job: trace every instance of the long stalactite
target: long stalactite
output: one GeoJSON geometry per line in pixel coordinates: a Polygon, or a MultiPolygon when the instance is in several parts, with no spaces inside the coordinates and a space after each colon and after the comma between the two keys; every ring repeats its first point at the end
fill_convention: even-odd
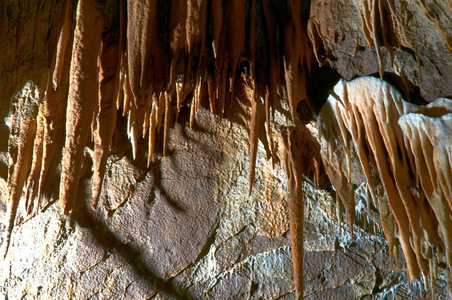
{"type": "Polygon", "coordinates": [[[66,119],[66,135],[63,153],[59,200],[61,208],[65,215],[71,212],[75,204],[82,160],[86,143],[89,135],[96,104],[98,104],[99,77],[97,67],[103,24],[103,15],[100,7],[95,0],[80,0],[77,7],[76,27],[74,33],[74,43],[72,51],[68,100],[66,119]]]}

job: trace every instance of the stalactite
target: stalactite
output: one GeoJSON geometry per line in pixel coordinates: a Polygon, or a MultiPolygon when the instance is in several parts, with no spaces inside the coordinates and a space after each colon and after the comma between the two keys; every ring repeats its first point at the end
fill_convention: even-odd
{"type": "Polygon", "coordinates": [[[195,103],[191,108],[190,119],[190,128],[194,127],[193,126],[195,114],[201,101],[201,87],[206,75],[202,76],[198,73],[203,72],[205,73],[204,68],[207,67],[206,54],[207,23],[208,15],[208,1],[204,0],[191,1],[187,8],[186,35],[187,39],[185,45],[186,58],[185,67],[184,80],[180,87],[180,91],[177,98],[178,102],[177,107],[178,114],[180,111],[180,107],[181,103],[191,91],[194,94],[192,98],[195,103]],[[199,56],[196,64],[193,60],[197,50],[199,56]],[[195,64],[194,70],[191,66],[195,64]]]}
{"type": "MultiPolygon", "coordinates": [[[[405,135],[408,139],[409,146],[415,159],[415,173],[432,209],[436,216],[446,250],[447,264],[452,266],[452,240],[450,234],[452,227],[452,221],[450,217],[452,210],[449,200],[451,196],[446,193],[448,186],[440,184],[450,178],[444,177],[443,169],[450,174],[450,164],[448,151],[450,151],[451,144],[446,142],[452,130],[450,123],[452,119],[452,105],[449,103],[449,109],[442,109],[445,115],[436,117],[430,117],[427,115],[417,113],[413,113],[402,116],[398,121],[405,135]],[[444,163],[440,165],[434,163],[435,161],[444,163]]],[[[436,116],[440,108],[434,104],[439,104],[438,100],[429,106],[434,107],[436,116]]]]}
{"type": "Polygon", "coordinates": [[[67,83],[62,81],[64,76],[68,76],[69,67],[68,52],[70,43],[73,37],[72,30],[71,13],[71,1],[66,0],[63,5],[62,16],[60,23],[60,32],[56,52],[51,64],[47,82],[46,93],[46,97],[44,105],[44,112],[45,122],[44,126],[43,149],[40,176],[39,174],[38,203],[35,205],[39,208],[39,201],[44,187],[44,183],[46,179],[56,148],[57,141],[62,128],[61,124],[64,119],[64,98],[67,94],[67,83]]]}
{"type": "Polygon", "coordinates": [[[267,140],[268,138],[272,158],[275,158],[275,148],[271,126],[271,112],[275,107],[277,96],[278,71],[276,41],[276,32],[277,26],[276,21],[276,17],[273,12],[268,1],[263,1],[262,5],[265,21],[265,26],[266,52],[269,57],[267,60],[267,66],[268,74],[266,78],[265,97],[265,115],[267,134],[267,140]]]}
{"type": "MultiPolygon", "coordinates": [[[[185,43],[188,43],[187,36],[186,27],[188,24],[188,8],[193,4],[182,1],[172,0],[174,1],[170,1],[169,18],[169,25],[168,29],[170,38],[169,41],[170,78],[169,85],[169,99],[171,100],[176,89],[176,79],[178,71],[177,68],[179,59],[183,51],[187,48],[185,43]]],[[[178,112],[180,109],[180,104],[182,101],[180,93],[177,93],[177,98],[178,112]]],[[[178,83],[181,85],[181,89],[184,90],[185,81],[188,79],[186,77],[178,83]]],[[[185,65],[190,65],[191,62],[185,61],[185,65]]],[[[185,52],[185,56],[187,56],[188,52],[185,52]]]]}
{"type": "Polygon", "coordinates": [[[7,221],[2,252],[2,258],[6,256],[10,243],[11,234],[13,229],[16,215],[25,182],[31,167],[33,152],[34,141],[37,128],[37,119],[39,104],[39,91],[35,85],[27,83],[19,94],[16,94],[12,102],[10,111],[11,117],[10,125],[11,134],[15,138],[10,138],[8,148],[10,159],[9,166],[8,189],[9,196],[8,201],[7,221]]]}
{"type": "MultiPolygon", "coordinates": [[[[40,205],[40,197],[43,186],[55,148],[55,142],[60,122],[63,118],[62,113],[62,95],[67,91],[61,86],[66,86],[61,82],[64,74],[67,73],[68,65],[66,58],[67,49],[72,35],[71,16],[71,5],[70,1],[64,1],[63,4],[61,17],[57,26],[59,34],[58,41],[55,49],[50,60],[49,72],[47,77],[46,97],[42,107],[39,113],[39,121],[35,141],[35,148],[31,170],[27,180],[26,193],[26,205],[28,213],[32,213],[33,206],[38,210],[40,205]],[[36,196],[38,201],[34,204],[36,196]]],[[[36,17],[35,30],[35,37],[39,31],[39,21],[43,3],[41,3],[36,17]]],[[[51,13],[56,3],[52,2],[51,7],[51,13]]],[[[33,50],[37,46],[33,40],[33,50]]]]}
{"type": "Polygon", "coordinates": [[[191,104],[190,107],[190,116],[189,125],[192,130],[195,121],[196,107],[196,103],[197,99],[193,99],[191,104]]]}
{"type": "Polygon", "coordinates": [[[294,149],[292,145],[295,141],[293,141],[290,135],[290,132],[284,132],[283,135],[285,151],[287,152],[286,156],[285,167],[288,178],[289,206],[290,231],[291,233],[292,257],[294,271],[295,293],[295,298],[299,298],[303,292],[303,228],[304,204],[301,173],[300,164],[301,162],[297,156],[298,149],[294,149]]]}
{"type": "Polygon", "coordinates": [[[218,9],[221,2],[213,1],[211,5],[212,15],[213,48],[215,59],[215,69],[216,97],[219,102],[220,113],[223,114],[225,110],[225,104],[228,99],[233,99],[233,89],[235,78],[235,72],[245,52],[246,22],[246,1],[234,0],[223,3],[221,8],[221,12],[213,10],[218,9]],[[219,22],[222,21],[221,27],[219,22]]]}
{"type": "MultiPolygon", "coordinates": [[[[307,45],[303,27],[297,18],[301,15],[299,4],[291,14],[291,22],[286,22],[263,1],[215,1],[198,0],[187,3],[173,0],[169,6],[165,1],[154,0],[143,2],[131,0],[118,2],[118,14],[119,30],[112,32],[106,26],[103,34],[103,16],[95,0],[80,0],[77,9],[75,30],[73,29],[71,0],[64,3],[58,26],[59,35],[57,44],[51,53],[46,95],[37,132],[28,131],[31,144],[17,150],[19,159],[28,154],[28,148],[35,148],[30,175],[27,168],[22,169],[20,178],[29,176],[27,183],[27,204],[31,209],[36,193],[39,199],[46,186],[45,182],[54,158],[59,156],[60,138],[66,133],[62,156],[59,200],[63,213],[68,214],[74,209],[82,161],[88,135],[92,134],[93,148],[92,207],[97,207],[116,119],[115,105],[128,120],[127,130],[132,147],[133,158],[138,157],[138,137],[148,135],[147,165],[151,164],[156,142],[156,136],[163,124],[163,156],[168,155],[168,144],[172,112],[172,98],[176,96],[178,114],[187,99],[191,107],[190,128],[194,125],[196,112],[201,106],[202,94],[208,91],[211,110],[223,114],[227,104],[233,106],[237,69],[244,60],[248,62],[239,83],[244,93],[237,91],[237,97],[245,97],[251,105],[250,132],[250,192],[254,184],[257,149],[260,130],[260,99],[265,98],[266,135],[274,163],[276,158],[270,114],[277,104],[277,87],[280,83],[278,54],[283,52],[276,36],[288,32],[287,42],[303,33],[303,48],[307,45]],[[257,11],[262,4],[267,24],[264,35],[269,60],[256,62],[258,19],[263,18],[257,11]],[[66,114],[66,130],[60,128],[66,114]],[[258,72],[256,66],[259,62],[264,65],[258,72]],[[279,33],[272,25],[278,21],[279,33]],[[264,75],[267,69],[271,71],[268,79],[264,75]],[[184,65],[183,71],[179,70],[181,61],[184,65]],[[292,25],[296,27],[295,31],[289,32],[292,25]],[[170,55],[165,54],[170,48],[170,55]]],[[[297,245],[295,249],[298,293],[301,291],[302,223],[297,218],[302,184],[297,180],[291,187],[292,219],[297,223],[294,235],[297,245]]],[[[292,52],[286,48],[286,59],[297,60],[295,68],[285,67],[286,72],[294,72],[290,77],[290,98],[295,93],[297,103],[301,99],[298,85],[303,91],[307,48],[292,52]],[[304,76],[297,76],[300,67],[304,76]]],[[[18,26],[15,70],[19,62],[20,50],[24,42],[18,26]]],[[[290,150],[292,176],[299,177],[298,160],[290,150]]],[[[15,212],[22,190],[22,186],[16,190],[11,208],[15,212]]],[[[10,167],[10,175],[18,174],[17,168],[10,167]]],[[[9,235],[15,219],[13,215],[10,219],[9,235]]],[[[52,1],[51,12],[56,8],[56,1],[52,1]]],[[[293,104],[290,115],[295,116],[293,104]]],[[[272,2],[271,6],[279,6],[278,2],[272,2]]],[[[39,202],[33,206],[39,209],[39,202]]]]}
{"type": "Polygon", "coordinates": [[[108,155],[112,137],[116,126],[116,100],[119,84],[119,70],[118,63],[120,54],[119,49],[118,32],[108,32],[102,37],[102,41],[100,53],[100,65],[99,82],[100,86],[99,97],[99,112],[95,119],[96,125],[94,133],[93,177],[92,188],[92,205],[95,209],[98,203],[108,155]]]}
{"type": "Polygon", "coordinates": [[[162,92],[158,98],[158,101],[156,107],[156,121],[157,121],[156,125],[157,133],[160,133],[161,128],[164,120],[164,116],[165,114],[167,97],[165,92],[162,92]]]}
{"type": "Polygon", "coordinates": [[[169,128],[171,120],[171,100],[169,95],[166,91],[164,94],[165,103],[164,107],[165,107],[164,129],[163,146],[163,156],[166,156],[167,154],[169,134],[169,128]]]}
{"type": "Polygon", "coordinates": [[[329,96],[327,104],[320,111],[322,145],[322,156],[327,168],[332,168],[343,174],[329,176],[337,190],[343,189],[343,183],[338,179],[346,178],[350,179],[346,160],[350,160],[350,154],[342,157],[336,155],[337,144],[346,149],[350,143],[357,152],[365,173],[372,198],[387,197],[379,201],[381,221],[391,250],[391,260],[395,243],[390,210],[395,219],[399,229],[399,238],[406,257],[409,280],[418,279],[421,271],[425,278],[432,272],[428,270],[433,263],[427,263],[425,259],[432,260],[432,256],[425,256],[422,250],[422,243],[426,243],[431,247],[436,247],[439,237],[444,242],[448,265],[450,265],[451,242],[449,235],[452,225],[449,216],[452,212],[444,190],[448,191],[450,169],[448,161],[450,148],[449,135],[452,130],[448,124],[452,110],[452,101],[440,99],[424,107],[413,105],[403,101],[397,92],[385,82],[372,78],[362,78],[349,82],[342,81],[335,87],[334,96],[329,96]],[[374,180],[381,182],[385,195],[377,195],[374,180]],[[441,236],[435,233],[435,222],[439,225],[441,236]],[[370,166],[377,171],[377,177],[371,175],[370,166]],[[418,186],[422,187],[423,192],[419,191],[418,186]],[[437,221],[433,222],[432,217],[437,221]]]}
{"type": "Polygon", "coordinates": [[[215,111],[216,104],[215,106],[216,100],[216,87],[215,76],[208,68],[206,71],[208,91],[209,102],[209,106],[212,113],[213,112],[215,111]]]}
{"type": "Polygon", "coordinates": [[[152,74],[149,73],[153,70],[148,67],[151,51],[150,46],[152,42],[151,40],[156,31],[156,13],[158,2],[157,0],[149,1],[143,1],[127,0],[127,51],[128,79],[133,97],[132,102],[134,106],[142,101],[144,91],[150,88],[152,74]]]}
{"type": "Polygon", "coordinates": [[[242,73],[236,84],[236,97],[241,98],[244,103],[249,103],[251,108],[251,115],[249,125],[249,151],[250,155],[249,176],[249,193],[250,195],[255,182],[255,177],[256,161],[258,144],[259,130],[259,107],[258,103],[259,99],[256,99],[255,95],[255,85],[250,75],[242,73]]]}
{"type": "Polygon", "coordinates": [[[213,54],[216,59],[218,58],[218,49],[220,41],[220,35],[222,30],[223,18],[223,8],[222,4],[223,0],[213,0],[211,1],[210,16],[212,29],[212,46],[213,54]]]}
{"type": "Polygon", "coordinates": [[[124,80],[121,82],[123,83],[121,88],[122,98],[122,106],[121,104],[122,110],[122,115],[123,117],[127,115],[129,111],[131,103],[130,95],[129,80],[128,82],[127,70],[125,70],[124,80]]]}
{"type": "MultiPolygon", "coordinates": [[[[195,0],[187,7],[187,14],[186,35],[187,37],[186,46],[188,54],[188,58],[186,64],[186,70],[190,70],[191,65],[193,62],[193,58],[198,47],[199,49],[199,57],[193,75],[195,80],[194,84],[196,87],[200,71],[204,69],[201,66],[205,67],[207,29],[208,9],[208,0],[195,0]]],[[[189,77],[189,71],[186,71],[185,78],[189,77]]]]}
{"type": "Polygon", "coordinates": [[[313,141],[312,136],[308,133],[307,129],[301,126],[297,126],[294,128],[284,129],[280,132],[283,146],[281,157],[287,178],[288,186],[289,210],[289,218],[291,239],[292,251],[292,258],[294,271],[295,295],[296,299],[303,297],[303,231],[304,209],[303,189],[302,185],[303,181],[302,175],[307,174],[316,168],[314,162],[320,158],[316,157],[320,150],[316,148],[317,143],[313,141]]]}
{"type": "Polygon", "coordinates": [[[34,144],[33,148],[34,150],[32,155],[33,159],[31,165],[30,172],[27,179],[25,191],[25,208],[28,214],[31,214],[34,207],[34,200],[38,192],[39,182],[39,177],[41,169],[43,148],[44,126],[45,119],[44,119],[42,106],[38,111],[37,121],[36,132],[34,140],[34,144]]]}
{"type": "Polygon", "coordinates": [[[157,106],[154,104],[151,111],[149,125],[148,149],[148,155],[147,164],[148,168],[151,165],[153,153],[154,153],[155,142],[156,134],[157,112],[157,106]]]}
{"type": "Polygon", "coordinates": [[[98,4],[95,0],[80,0],[77,9],[77,13],[76,26],[74,36],[74,44],[72,52],[72,59],[70,77],[70,85],[68,99],[66,130],[66,137],[62,163],[62,169],[59,200],[61,208],[64,214],[68,214],[74,207],[77,192],[80,170],[85,145],[89,132],[94,110],[98,97],[98,74],[97,69],[93,67],[97,65],[98,52],[100,47],[101,39],[101,34],[103,27],[103,15],[98,4]]]}
{"type": "MultiPolygon", "coordinates": [[[[290,115],[295,128],[280,131],[283,149],[280,155],[288,178],[289,212],[296,295],[302,294],[303,222],[302,175],[319,168],[315,155],[319,151],[297,118],[297,104],[307,96],[305,83],[314,57],[323,65],[328,52],[324,30],[328,27],[312,18],[307,24],[302,18],[302,1],[238,0],[150,1],[124,0],[118,1],[118,28],[104,27],[100,4],[93,0],[79,0],[76,16],[76,27],[73,31],[71,1],[65,0],[57,31],[59,35],[55,49],[50,49],[49,69],[45,99],[41,106],[33,105],[17,136],[10,136],[9,197],[9,217],[6,234],[7,248],[24,184],[27,210],[40,209],[34,199],[42,195],[53,158],[60,157],[57,146],[65,134],[60,183],[60,205],[65,215],[75,207],[81,165],[88,135],[93,134],[94,144],[92,188],[92,207],[97,207],[113,134],[117,125],[116,114],[118,109],[127,119],[127,129],[134,159],[140,155],[139,139],[148,135],[147,167],[151,166],[158,133],[163,125],[163,156],[169,155],[170,128],[173,114],[181,112],[184,105],[190,105],[190,129],[194,126],[197,111],[202,105],[203,93],[207,92],[210,110],[222,114],[239,98],[250,104],[249,133],[250,152],[249,179],[249,193],[254,186],[258,144],[265,111],[266,133],[261,142],[269,149],[275,164],[277,143],[273,141],[272,117],[279,102],[278,86],[285,81],[290,115]],[[265,46],[256,43],[258,34],[263,34],[265,46]],[[66,130],[60,128],[66,115],[66,130]],[[308,33],[314,48],[308,44],[308,33]],[[65,112],[67,89],[69,93],[65,112]]],[[[347,215],[349,229],[352,236],[355,208],[351,161],[354,154],[362,166],[371,200],[379,208],[382,226],[389,245],[391,263],[396,252],[395,223],[399,231],[399,239],[406,258],[409,280],[434,273],[435,254],[427,255],[421,248],[425,243],[440,252],[442,242],[446,249],[447,263],[451,268],[452,222],[448,216],[452,213],[452,189],[450,107],[445,99],[424,108],[407,104],[386,84],[376,79],[361,79],[350,83],[341,81],[319,115],[322,122],[322,158],[327,172],[347,215]],[[446,110],[438,116],[439,107],[446,110]]],[[[375,46],[378,55],[381,77],[384,71],[382,46],[392,54],[393,48],[406,43],[391,0],[366,0],[359,3],[363,34],[371,47],[375,46]],[[384,19],[389,14],[388,25],[384,19]]],[[[15,73],[19,67],[24,43],[23,28],[16,26],[15,73]]],[[[42,5],[40,0],[35,22],[35,32],[39,31],[42,5]]],[[[56,1],[52,1],[51,12],[55,9],[56,1]]],[[[35,37],[33,44],[34,52],[38,41],[35,37]]]]}
{"type": "Polygon", "coordinates": [[[252,109],[251,114],[252,112],[250,123],[250,168],[249,173],[250,171],[249,180],[249,194],[251,194],[252,189],[255,183],[255,176],[256,160],[258,144],[258,133],[260,127],[258,123],[259,117],[259,106],[257,102],[259,100],[255,97],[251,97],[252,109]]]}
{"type": "Polygon", "coordinates": [[[284,36],[283,41],[284,52],[283,56],[284,70],[287,92],[288,103],[292,119],[294,122],[297,105],[301,100],[306,99],[306,92],[305,79],[306,73],[305,66],[306,64],[309,68],[311,51],[309,48],[307,38],[307,32],[302,23],[302,11],[301,9],[302,1],[286,0],[288,19],[283,27],[284,36]]]}
{"type": "MultiPolygon", "coordinates": [[[[385,144],[383,135],[392,134],[384,131],[384,120],[394,119],[402,112],[403,108],[399,95],[386,90],[386,86],[375,80],[359,79],[350,83],[340,82],[335,89],[336,99],[330,96],[328,100],[331,106],[324,106],[320,114],[322,120],[329,118],[332,125],[327,125],[327,130],[322,133],[326,140],[322,145],[323,149],[333,144],[331,133],[335,130],[343,133],[335,136],[341,137],[341,144],[344,145],[344,140],[350,136],[356,150],[359,142],[364,136],[369,136],[366,140],[366,148],[370,150],[376,164],[375,168],[378,170],[379,176],[398,225],[402,247],[404,251],[410,280],[419,277],[419,266],[416,259],[422,260],[419,256],[415,255],[410,243],[411,233],[409,227],[417,225],[410,222],[409,214],[412,204],[404,203],[403,195],[399,194],[392,172],[398,172],[390,167],[384,157],[390,157],[392,145],[385,144]],[[385,114],[384,119],[380,119],[374,115],[373,106],[380,108],[385,114]],[[344,122],[344,126],[339,129],[337,121],[344,122]],[[381,91],[381,95],[375,94],[381,91]],[[334,111],[329,107],[335,107],[334,111]],[[357,93],[358,89],[362,90],[357,93]]],[[[361,165],[368,159],[360,154],[361,165]]],[[[422,233],[413,231],[417,228],[412,227],[413,235],[422,233]]],[[[368,183],[375,179],[367,178],[368,183]]]]}
{"type": "MultiPolygon", "coordinates": [[[[128,101],[130,106],[127,113],[127,133],[132,146],[132,156],[134,160],[137,156],[138,146],[138,127],[139,127],[137,123],[138,114],[137,109],[133,103],[130,103],[131,100],[128,101]]],[[[133,96],[128,88],[126,91],[129,94],[128,99],[132,99],[134,97],[133,96]]]]}
{"type": "Polygon", "coordinates": [[[196,81],[198,82],[197,83],[193,92],[193,96],[192,103],[193,113],[190,114],[190,128],[193,128],[194,123],[195,119],[195,115],[196,111],[198,111],[201,106],[201,101],[203,88],[205,88],[205,81],[204,81],[200,79],[196,81]]]}
{"type": "Polygon", "coordinates": [[[266,42],[267,52],[269,57],[268,62],[268,67],[269,75],[267,85],[268,85],[267,89],[266,104],[265,103],[266,111],[266,117],[268,124],[270,119],[270,107],[274,108],[276,101],[277,94],[278,72],[277,58],[276,47],[276,30],[277,28],[276,17],[270,5],[269,1],[263,1],[263,8],[265,19],[266,38],[266,42]]]}

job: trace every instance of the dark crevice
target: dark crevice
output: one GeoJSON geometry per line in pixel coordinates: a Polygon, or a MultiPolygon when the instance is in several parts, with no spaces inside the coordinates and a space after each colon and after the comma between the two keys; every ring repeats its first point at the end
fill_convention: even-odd
{"type": "Polygon", "coordinates": [[[314,114],[317,114],[326,101],[329,95],[341,77],[337,71],[333,69],[328,65],[320,67],[316,64],[312,66],[311,72],[306,81],[308,100],[310,102],[310,106],[315,108],[314,114]]]}

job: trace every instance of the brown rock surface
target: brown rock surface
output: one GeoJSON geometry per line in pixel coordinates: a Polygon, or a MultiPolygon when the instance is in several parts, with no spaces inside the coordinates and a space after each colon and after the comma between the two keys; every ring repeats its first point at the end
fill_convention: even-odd
{"type": "Polygon", "coordinates": [[[355,77],[372,74],[376,74],[380,72],[378,49],[381,53],[383,71],[388,73],[383,78],[392,78],[391,73],[399,76],[401,93],[410,93],[429,102],[441,97],[452,95],[450,63],[452,59],[452,52],[450,46],[452,35],[452,7],[448,1],[423,1],[359,0],[353,1],[311,0],[310,27],[314,28],[312,38],[319,62],[330,64],[344,79],[349,80],[355,77]],[[379,20],[373,26],[372,19],[376,13],[379,20]],[[373,3],[383,6],[380,13],[373,3]]]}

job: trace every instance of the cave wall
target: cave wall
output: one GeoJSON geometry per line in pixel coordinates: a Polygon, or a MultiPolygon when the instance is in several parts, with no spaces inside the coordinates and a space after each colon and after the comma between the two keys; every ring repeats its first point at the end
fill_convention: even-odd
{"type": "MultiPolygon", "coordinates": [[[[77,201],[87,204],[67,217],[61,214],[57,201],[61,154],[56,156],[40,209],[27,216],[23,196],[13,232],[9,252],[1,263],[0,296],[6,299],[88,298],[227,299],[293,299],[295,295],[289,223],[288,180],[282,161],[270,159],[264,130],[260,130],[257,149],[255,184],[249,197],[250,157],[250,121],[252,117],[252,103],[244,101],[225,109],[225,116],[209,111],[209,103],[204,101],[196,114],[194,124],[190,119],[190,106],[183,106],[178,119],[171,124],[166,157],[162,152],[164,141],[161,135],[157,136],[155,157],[149,167],[146,150],[147,140],[139,138],[136,155],[127,140],[127,119],[119,111],[117,115],[114,152],[108,157],[100,198],[102,209],[94,210],[88,205],[92,195],[94,145],[88,143],[83,155],[77,201]]],[[[369,28],[372,13],[370,1],[334,1],[312,0],[307,24],[310,46],[316,59],[306,80],[311,105],[319,108],[339,78],[350,79],[367,75],[380,76],[399,90],[405,99],[417,103],[425,103],[451,95],[451,4],[434,1],[382,1],[389,24],[386,29],[378,22],[369,28]]],[[[389,251],[377,212],[362,209],[355,222],[352,241],[344,214],[326,175],[321,173],[320,184],[311,177],[304,184],[304,296],[309,299],[385,298],[394,297],[405,299],[430,297],[431,290],[421,282],[408,283],[403,254],[395,265],[390,263],[389,251]]],[[[0,5],[1,22],[0,31],[0,77],[0,116],[3,121],[0,130],[0,176],[1,218],[6,224],[9,189],[7,183],[9,163],[8,142],[13,135],[7,124],[11,118],[13,98],[18,100],[18,125],[24,124],[29,116],[28,108],[38,107],[45,94],[52,57],[57,48],[59,31],[52,30],[64,15],[64,1],[2,1],[0,5]]],[[[293,122],[286,90],[280,87],[278,96],[282,101],[272,122],[277,157],[284,157],[284,130],[289,127],[306,128],[301,123],[293,122]]],[[[297,115],[313,137],[319,139],[316,125],[305,103],[298,104],[297,115]]],[[[447,266],[440,262],[434,289],[436,297],[447,297],[447,266]]],[[[106,23],[116,14],[114,1],[105,1],[106,23]]],[[[67,101],[69,87],[62,84],[60,100],[67,101]]],[[[67,49],[65,64],[69,64],[71,49],[67,49]]],[[[62,74],[62,82],[69,79],[69,74],[62,74]]],[[[69,14],[75,20],[75,6],[69,14]]],[[[7,230],[6,225],[1,226],[2,233],[7,230]]]]}

